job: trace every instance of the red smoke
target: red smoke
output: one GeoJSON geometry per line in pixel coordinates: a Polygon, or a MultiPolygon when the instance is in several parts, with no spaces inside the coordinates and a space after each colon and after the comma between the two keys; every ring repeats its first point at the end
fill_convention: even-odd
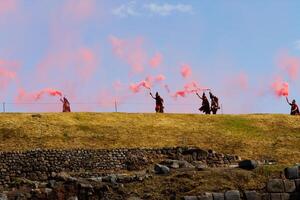
{"type": "Polygon", "coordinates": [[[160,82],[165,80],[166,79],[164,75],[161,74],[155,77],[155,81],[160,82]]]}
{"type": "Polygon", "coordinates": [[[113,51],[117,56],[128,64],[132,67],[133,72],[138,73],[142,72],[144,70],[144,66],[146,59],[146,54],[143,48],[142,47],[143,43],[143,39],[141,38],[137,38],[134,40],[126,40],[118,38],[114,36],[110,36],[110,38],[109,39],[113,49],[113,51]]]}
{"type": "MultiPolygon", "coordinates": [[[[38,76],[42,79],[48,78],[52,75],[56,75],[58,73],[62,74],[65,78],[64,81],[65,81],[72,77],[77,76],[76,81],[85,81],[89,79],[94,73],[96,69],[100,62],[96,54],[91,48],[81,47],[77,49],[61,49],[56,51],[52,51],[37,65],[38,71],[38,76]],[[45,77],[46,74],[49,77],[45,77]]],[[[57,78],[59,77],[54,77],[57,78]]]]}
{"type": "Polygon", "coordinates": [[[194,81],[190,83],[189,83],[185,85],[184,84],[184,88],[185,89],[176,91],[174,95],[173,94],[173,98],[174,96],[175,98],[179,96],[184,97],[188,94],[199,92],[207,90],[209,90],[208,88],[200,87],[198,83],[194,81]]]}
{"type": "Polygon", "coordinates": [[[164,75],[161,74],[154,77],[150,76],[149,76],[144,80],[140,82],[135,84],[131,84],[130,86],[130,90],[135,93],[138,93],[141,89],[142,88],[151,89],[151,88],[154,84],[159,83],[165,80],[166,79],[164,75]]]}
{"type": "Polygon", "coordinates": [[[19,92],[19,94],[17,98],[17,102],[21,102],[25,100],[26,101],[36,101],[40,100],[43,96],[47,95],[52,96],[57,96],[61,97],[62,96],[62,92],[59,91],[54,89],[48,88],[46,88],[37,92],[31,93],[27,93],[24,89],[20,89],[19,92]]]}
{"type": "Polygon", "coordinates": [[[157,68],[162,62],[162,55],[160,53],[156,53],[153,57],[149,62],[150,66],[153,68],[157,68]]]}
{"type": "Polygon", "coordinates": [[[172,96],[176,97],[181,96],[181,97],[185,97],[188,92],[184,90],[180,90],[178,91],[172,96]]]}
{"type": "Polygon", "coordinates": [[[96,1],[94,0],[67,0],[63,8],[63,12],[67,14],[68,18],[69,17],[74,19],[71,19],[76,21],[79,20],[83,20],[91,16],[95,11],[96,5],[96,1]]]}
{"type": "Polygon", "coordinates": [[[147,89],[150,89],[151,87],[151,83],[149,81],[145,80],[143,81],[142,81],[136,84],[131,84],[130,86],[130,90],[134,93],[138,93],[141,89],[143,87],[147,89]]]}
{"type": "Polygon", "coordinates": [[[287,54],[282,54],[279,59],[278,61],[278,65],[287,72],[291,80],[296,80],[298,77],[299,70],[300,68],[300,59],[296,57],[291,56],[287,54]]]}
{"type": "Polygon", "coordinates": [[[116,81],[113,83],[113,87],[115,91],[117,91],[121,89],[122,89],[122,83],[120,81],[116,81]]]}
{"type": "Polygon", "coordinates": [[[60,91],[49,88],[46,88],[38,92],[34,95],[34,99],[37,100],[41,99],[42,97],[43,96],[47,94],[51,96],[60,96],[60,97],[62,96],[62,92],[60,92],[60,91]]]}
{"type": "Polygon", "coordinates": [[[99,61],[95,53],[91,49],[87,48],[80,48],[78,52],[78,59],[77,64],[78,62],[79,75],[83,77],[84,79],[88,79],[93,73],[96,69],[97,65],[98,65],[99,61]]]}
{"type": "Polygon", "coordinates": [[[0,0],[0,16],[4,14],[8,14],[7,13],[15,11],[17,7],[17,0],[0,0]]]}
{"type": "Polygon", "coordinates": [[[191,68],[188,64],[183,64],[181,70],[181,74],[184,78],[188,78],[192,73],[191,68]]]}
{"type": "Polygon", "coordinates": [[[2,60],[0,58],[0,88],[4,88],[8,85],[9,81],[14,80],[16,79],[17,75],[15,70],[19,67],[19,63],[15,62],[16,61],[12,61],[2,60]]]}
{"type": "MultiPolygon", "coordinates": [[[[8,69],[0,68],[0,78],[2,78],[15,79],[16,77],[16,72],[7,70],[8,69]]],[[[1,67],[1,62],[0,65],[1,67]]]]}
{"type": "Polygon", "coordinates": [[[248,76],[244,73],[240,73],[236,78],[236,85],[237,83],[239,87],[240,86],[241,89],[247,89],[248,87],[248,76]]]}
{"type": "Polygon", "coordinates": [[[276,96],[277,95],[279,97],[284,96],[288,96],[289,94],[289,84],[287,82],[283,82],[281,79],[277,79],[272,85],[272,88],[276,96]]]}

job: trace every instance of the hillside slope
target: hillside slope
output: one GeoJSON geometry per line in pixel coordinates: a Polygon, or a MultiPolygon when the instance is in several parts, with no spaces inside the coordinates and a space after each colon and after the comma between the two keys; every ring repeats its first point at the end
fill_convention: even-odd
{"type": "Polygon", "coordinates": [[[139,147],[187,146],[186,145],[196,146],[207,149],[213,149],[220,152],[239,155],[244,158],[261,159],[276,159],[282,164],[293,164],[300,161],[300,117],[284,115],[221,115],[211,116],[188,114],[139,114],[117,113],[44,113],[39,115],[26,113],[8,113],[0,115],[0,151],[25,150],[36,148],[113,148],[122,147],[126,148],[139,147]]]}

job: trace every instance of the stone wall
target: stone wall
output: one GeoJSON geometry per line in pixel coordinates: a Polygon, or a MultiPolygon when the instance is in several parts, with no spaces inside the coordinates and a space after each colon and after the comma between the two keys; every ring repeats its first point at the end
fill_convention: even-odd
{"type": "Polygon", "coordinates": [[[220,193],[205,193],[201,195],[195,196],[186,196],[182,199],[187,200],[299,200],[300,198],[300,188],[296,189],[295,187],[293,191],[294,192],[288,191],[278,192],[274,192],[268,191],[264,193],[260,193],[255,191],[243,191],[241,192],[237,190],[232,190],[220,193]]]}
{"type": "Polygon", "coordinates": [[[212,193],[208,192],[201,195],[195,196],[186,196],[182,199],[187,200],[300,200],[300,166],[291,168],[286,168],[291,170],[287,171],[289,172],[285,172],[285,178],[281,179],[270,179],[266,184],[264,191],[256,192],[258,191],[244,191],[232,190],[224,192],[218,193],[212,193]],[[295,173],[291,172],[294,168],[298,171],[295,173]],[[296,175],[293,177],[289,175],[296,175]]]}
{"type": "Polygon", "coordinates": [[[46,180],[55,173],[62,172],[81,172],[100,173],[106,170],[122,170],[131,169],[135,170],[142,166],[150,164],[155,160],[167,158],[186,160],[190,161],[195,160],[200,161],[210,167],[216,167],[229,165],[241,159],[238,156],[228,155],[217,153],[211,150],[208,151],[197,148],[175,147],[177,148],[159,148],[137,149],[117,149],[105,150],[107,149],[89,150],[80,149],[76,150],[45,150],[39,149],[22,152],[0,152],[0,186],[8,183],[13,179],[17,177],[27,178],[31,180],[46,180]]]}

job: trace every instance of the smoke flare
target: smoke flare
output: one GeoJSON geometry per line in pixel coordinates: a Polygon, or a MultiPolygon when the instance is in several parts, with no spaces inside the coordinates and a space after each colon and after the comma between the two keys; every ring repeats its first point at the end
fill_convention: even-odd
{"type": "Polygon", "coordinates": [[[188,78],[192,73],[191,68],[188,64],[183,64],[181,70],[181,74],[184,78],[188,78]]]}
{"type": "Polygon", "coordinates": [[[157,68],[162,62],[162,55],[160,53],[156,53],[153,57],[149,62],[150,66],[153,68],[157,68]]]}
{"type": "Polygon", "coordinates": [[[286,82],[281,81],[283,80],[278,79],[272,84],[272,88],[276,96],[280,97],[285,96],[286,98],[289,94],[289,84],[286,82]]]}

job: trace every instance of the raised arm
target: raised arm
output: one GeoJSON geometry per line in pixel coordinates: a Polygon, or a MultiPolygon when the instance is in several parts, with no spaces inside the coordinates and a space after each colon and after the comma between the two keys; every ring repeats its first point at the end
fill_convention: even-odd
{"type": "Polygon", "coordinates": [[[290,101],[289,103],[288,97],[286,97],[286,100],[289,105],[291,105],[290,101]]]}
{"type": "Polygon", "coordinates": [[[152,93],[150,92],[151,97],[154,99],[155,99],[157,98],[153,97],[152,93]]]}
{"type": "Polygon", "coordinates": [[[204,99],[196,92],[196,95],[202,100],[204,99]]]}

